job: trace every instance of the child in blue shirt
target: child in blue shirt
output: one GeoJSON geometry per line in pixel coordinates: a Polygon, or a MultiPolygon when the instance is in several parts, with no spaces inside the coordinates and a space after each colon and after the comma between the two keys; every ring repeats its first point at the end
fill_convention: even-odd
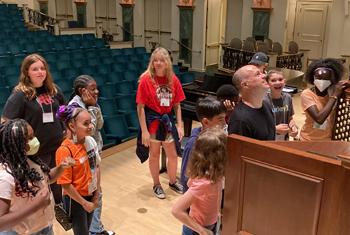
{"type": "Polygon", "coordinates": [[[194,128],[191,133],[191,135],[186,144],[184,150],[182,158],[181,171],[181,183],[184,189],[183,192],[185,193],[188,188],[187,184],[188,178],[186,175],[186,171],[187,165],[189,161],[191,151],[197,138],[202,130],[213,127],[218,127],[223,128],[225,125],[226,110],[223,104],[215,98],[209,96],[198,100],[196,107],[196,114],[198,119],[201,123],[203,127],[194,128]]]}

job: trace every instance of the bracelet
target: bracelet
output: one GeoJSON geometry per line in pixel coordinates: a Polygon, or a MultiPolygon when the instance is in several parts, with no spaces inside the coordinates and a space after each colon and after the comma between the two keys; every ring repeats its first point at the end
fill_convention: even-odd
{"type": "Polygon", "coordinates": [[[337,102],[338,98],[338,97],[333,95],[334,96],[330,96],[330,98],[334,98],[337,102]]]}

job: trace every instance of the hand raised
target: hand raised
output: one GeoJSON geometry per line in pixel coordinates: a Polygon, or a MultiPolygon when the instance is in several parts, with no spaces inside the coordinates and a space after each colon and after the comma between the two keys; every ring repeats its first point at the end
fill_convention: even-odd
{"type": "Polygon", "coordinates": [[[69,156],[70,157],[65,158],[61,163],[60,166],[64,169],[68,168],[75,165],[76,164],[74,159],[73,158],[69,156]]]}

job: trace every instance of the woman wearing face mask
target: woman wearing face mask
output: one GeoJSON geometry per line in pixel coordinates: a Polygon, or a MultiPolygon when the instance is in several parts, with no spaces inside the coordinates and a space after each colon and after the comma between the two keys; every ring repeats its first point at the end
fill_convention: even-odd
{"type": "Polygon", "coordinates": [[[64,195],[63,199],[66,207],[70,209],[74,234],[78,235],[83,234],[89,234],[89,227],[91,222],[94,209],[98,206],[98,202],[100,185],[100,174],[99,165],[101,161],[96,141],[90,136],[93,126],[91,121],[91,117],[88,111],[74,105],[61,106],[56,115],[66,124],[68,130],[67,137],[58,149],[56,153],[56,163],[58,165],[68,157],[66,156],[70,156],[77,162],[74,167],[66,169],[56,182],[62,186],[64,195]]]}
{"type": "Polygon", "coordinates": [[[0,235],[9,234],[13,235],[18,234],[53,234],[52,226],[54,217],[54,203],[53,196],[49,188],[49,184],[55,181],[65,168],[71,167],[74,163],[74,159],[68,158],[57,167],[50,170],[40,159],[27,154],[34,154],[38,151],[40,143],[34,135],[33,129],[27,122],[22,119],[14,119],[6,122],[0,128],[0,144],[1,142],[0,154],[0,235]]]}
{"type": "Polygon", "coordinates": [[[315,86],[303,91],[301,95],[301,104],[306,116],[305,122],[300,133],[300,139],[303,141],[308,141],[312,140],[316,141],[321,140],[331,140],[331,135],[332,133],[335,115],[335,106],[337,101],[344,89],[350,85],[348,81],[341,80],[344,69],[342,64],[338,60],[330,58],[322,59],[315,61],[309,66],[305,75],[306,81],[315,86]]]}
{"type": "MultiPolygon", "coordinates": [[[[62,94],[54,83],[47,63],[43,57],[37,54],[31,54],[24,58],[21,67],[21,71],[18,85],[14,88],[13,92],[6,102],[2,115],[2,119],[8,119],[21,118],[25,120],[30,124],[34,131],[35,135],[41,143],[39,150],[35,156],[40,159],[51,168],[55,167],[55,153],[63,138],[63,124],[54,116],[60,104],[64,104],[64,99],[62,94]]],[[[56,202],[59,203],[62,195],[60,187],[54,184],[51,187],[56,202]]]]}

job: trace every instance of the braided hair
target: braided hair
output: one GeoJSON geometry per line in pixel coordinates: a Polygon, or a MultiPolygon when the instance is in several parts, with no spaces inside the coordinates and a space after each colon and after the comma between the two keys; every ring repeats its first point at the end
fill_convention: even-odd
{"type": "Polygon", "coordinates": [[[86,109],[81,108],[77,103],[73,103],[69,105],[61,105],[56,113],[56,118],[62,121],[66,126],[69,130],[69,126],[68,124],[78,116],[81,112],[85,110],[86,109]]]}
{"type": "Polygon", "coordinates": [[[80,96],[81,97],[80,89],[82,88],[86,88],[90,82],[96,81],[94,79],[94,78],[89,75],[80,75],[74,80],[73,87],[73,92],[70,98],[70,100],[76,95],[80,96]]]}
{"type": "MultiPolygon", "coordinates": [[[[14,177],[15,185],[15,195],[17,196],[24,197],[35,196],[40,188],[39,188],[38,184],[43,178],[35,169],[30,167],[27,161],[26,151],[26,147],[28,135],[28,128],[29,124],[25,120],[21,119],[14,119],[6,122],[1,126],[0,133],[0,141],[1,145],[0,154],[0,163],[4,165],[6,171],[14,177]]],[[[35,162],[40,165],[44,173],[48,174],[50,170],[47,166],[38,159],[36,159],[35,162]]]]}

